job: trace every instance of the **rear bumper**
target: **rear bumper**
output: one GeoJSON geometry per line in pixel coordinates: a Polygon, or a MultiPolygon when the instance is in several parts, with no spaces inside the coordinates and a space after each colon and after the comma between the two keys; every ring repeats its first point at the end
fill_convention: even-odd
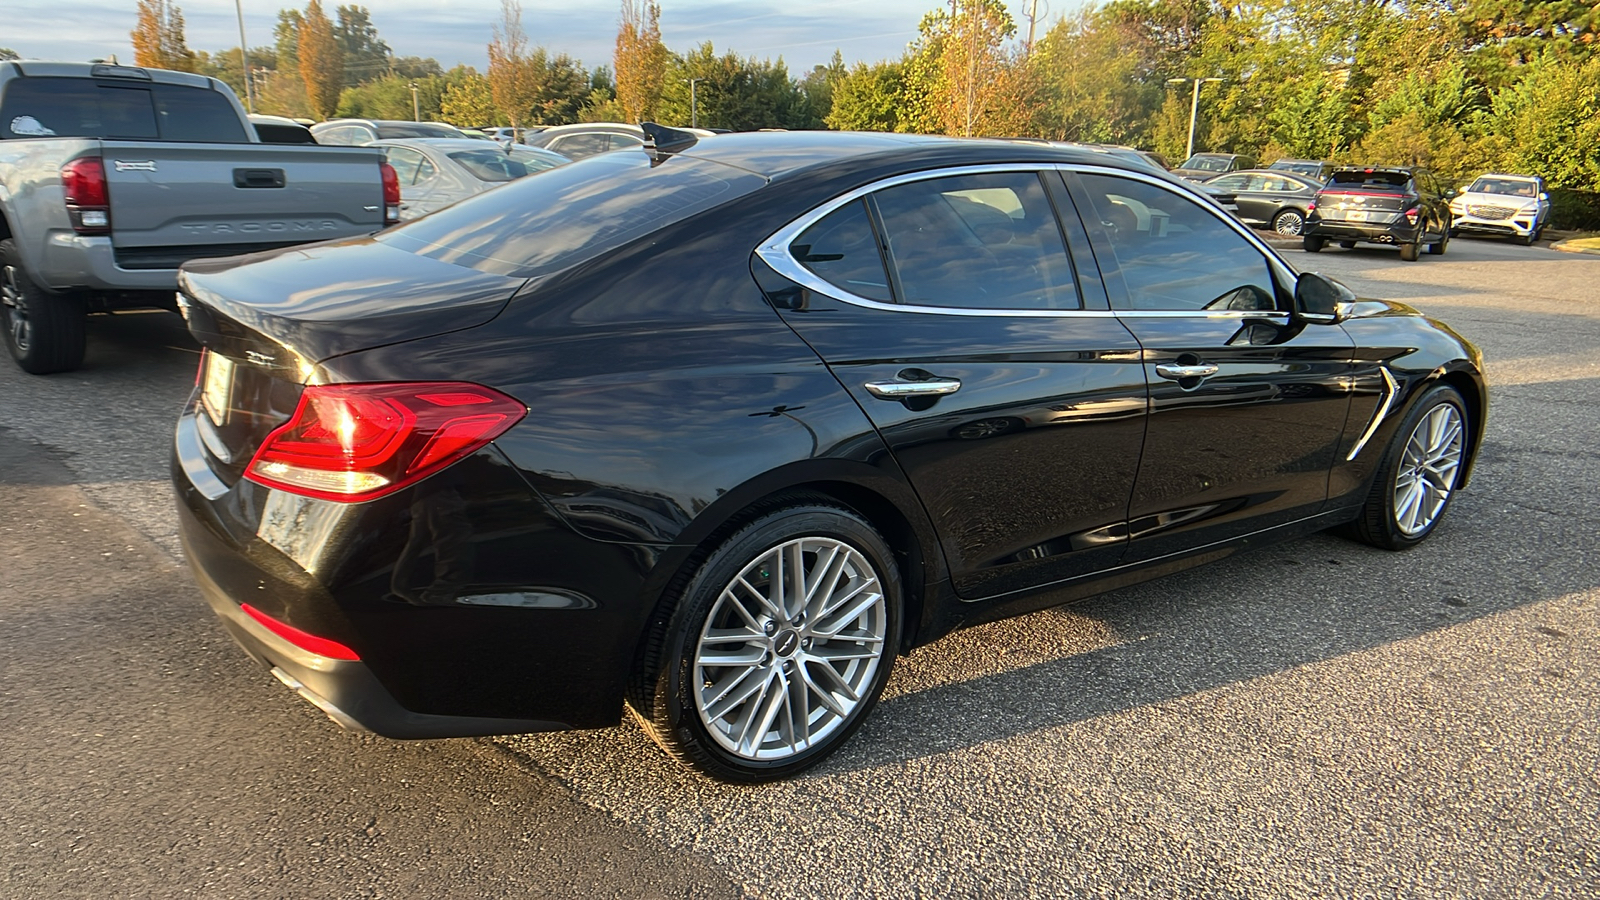
{"type": "MultiPolygon", "coordinates": [[[[248,655],[267,668],[281,682],[347,729],[370,732],[395,739],[419,739],[535,732],[566,729],[568,724],[547,721],[421,714],[403,707],[363,662],[323,657],[293,645],[252,618],[211,578],[205,566],[191,567],[199,590],[232,637],[248,655]]],[[[184,515],[181,536],[186,556],[192,560],[208,555],[204,537],[196,532],[194,517],[184,515]]]]}
{"type": "Polygon", "coordinates": [[[1302,233],[1303,237],[1321,237],[1331,241],[1360,241],[1395,245],[1414,243],[1420,237],[1420,225],[1414,226],[1405,223],[1403,219],[1397,223],[1353,223],[1341,221],[1328,221],[1315,216],[1307,220],[1302,233]]]}
{"type": "Polygon", "coordinates": [[[647,585],[655,565],[679,562],[662,548],[599,542],[579,535],[559,519],[492,445],[408,490],[364,503],[344,504],[292,495],[239,479],[214,466],[196,431],[193,405],[178,424],[171,467],[184,552],[203,596],[244,650],[340,723],[396,738],[429,738],[613,726],[620,719],[624,689],[652,603],[647,585]],[[360,661],[332,659],[312,653],[269,630],[242,609],[244,603],[293,628],[346,645],[360,661]]]}
{"type": "Polygon", "coordinates": [[[45,245],[41,269],[35,276],[41,283],[55,290],[139,291],[176,291],[178,268],[124,269],[117,266],[110,237],[100,236],[82,236],[67,232],[52,233],[45,245]]]}

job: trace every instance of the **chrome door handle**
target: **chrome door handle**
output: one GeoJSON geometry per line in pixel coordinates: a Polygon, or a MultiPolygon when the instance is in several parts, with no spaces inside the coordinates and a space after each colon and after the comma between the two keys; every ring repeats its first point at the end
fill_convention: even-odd
{"type": "Polygon", "coordinates": [[[876,397],[883,399],[898,400],[910,397],[947,395],[954,393],[960,389],[961,383],[958,379],[948,378],[939,378],[921,381],[869,381],[864,384],[865,389],[876,397]]]}
{"type": "Polygon", "coordinates": [[[1193,378],[1201,378],[1213,375],[1219,371],[1219,367],[1214,364],[1183,365],[1168,363],[1162,363],[1155,366],[1158,375],[1167,379],[1178,380],[1193,378]]]}

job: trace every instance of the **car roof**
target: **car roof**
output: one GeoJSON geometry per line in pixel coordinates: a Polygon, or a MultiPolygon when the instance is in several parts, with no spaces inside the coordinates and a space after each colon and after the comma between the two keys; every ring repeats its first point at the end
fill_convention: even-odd
{"type": "Polygon", "coordinates": [[[1316,182],[1309,177],[1295,171],[1280,169],[1274,169],[1266,167],[1257,167],[1248,169],[1237,170],[1232,172],[1219,174],[1217,178],[1229,178],[1241,175],[1259,174],[1280,177],[1305,183],[1315,186],[1316,182]]]}
{"type": "Polygon", "coordinates": [[[1109,165],[1139,172],[1150,171],[1147,165],[1132,163],[1105,152],[1053,145],[1040,141],[950,137],[873,132],[786,131],[780,132],[745,132],[721,134],[703,138],[675,154],[721,163],[771,179],[851,159],[908,157],[926,161],[929,168],[961,163],[1056,162],[1109,165]]]}
{"type": "Polygon", "coordinates": [[[591,132],[624,133],[632,134],[643,137],[644,133],[643,129],[638,126],[625,123],[601,122],[591,122],[552,126],[544,128],[536,133],[542,136],[551,136],[576,132],[591,132]]]}
{"type": "Polygon", "coordinates": [[[1535,181],[1541,180],[1541,176],[1501,173],[1491,173],[1482,173],[1478,178],[1497,178],[1518,180],[1535,181]]]}

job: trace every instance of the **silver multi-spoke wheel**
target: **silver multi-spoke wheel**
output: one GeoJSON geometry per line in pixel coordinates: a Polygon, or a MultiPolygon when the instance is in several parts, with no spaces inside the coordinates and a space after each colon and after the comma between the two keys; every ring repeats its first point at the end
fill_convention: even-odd
{"type": "Polygon", "coordinates": [[[1271,224],[1274,231],[1279,234],[1287,236],[1299,236],[1304,228],[1304,216],[1298,210],[1288,209],[1280,212],[1274,217],[1271,224]]]}
{"type": "Polygon", "coordinates": [[[818,745],[847,724],[863,703],[871,702],[877,672],[884,657],[890,614],[879,575],[865,555],[847,543],[830,537],[810,536],[786,540],[756,557],[721,589],[695,642],[693,654],[694,704],[711,737],[727,752],[747,760],[780,761],[818,745]]]}
{"type": "Polygon", "coordinates": [[[1464,425],[1461,413],[1452,403],[1442,403],[1427,412],[1417,424],[1406,443],[1396,472],[1393,490],[1393,508],[1396,527],[1408,538],[1426,532],[1436,521],[1454,490],[1464,444],[1464,425]]]}
{"type": "Polygon", "coordinates": [[[13,344],[20,351],[25,352],[29,345],[29,332],[26,300],[19,280],[22,276],[15,265],[7,265],[0,269],[0,323],[6,330],[13,344]]]}

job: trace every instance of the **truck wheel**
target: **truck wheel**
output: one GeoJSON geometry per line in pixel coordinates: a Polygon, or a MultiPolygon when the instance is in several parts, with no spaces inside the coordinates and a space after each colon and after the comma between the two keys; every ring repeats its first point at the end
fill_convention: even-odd
{"type": "Polygon", "coordinates": [[[33,374],[47,374],[74,370],[82,364],[86,341],[84,325],[85,309],[83,298],[76,293],[51,293],[37,286],[25,270],[13,239],[0,240],[0,325],[7,349],[22,369],[33,374]]]}

